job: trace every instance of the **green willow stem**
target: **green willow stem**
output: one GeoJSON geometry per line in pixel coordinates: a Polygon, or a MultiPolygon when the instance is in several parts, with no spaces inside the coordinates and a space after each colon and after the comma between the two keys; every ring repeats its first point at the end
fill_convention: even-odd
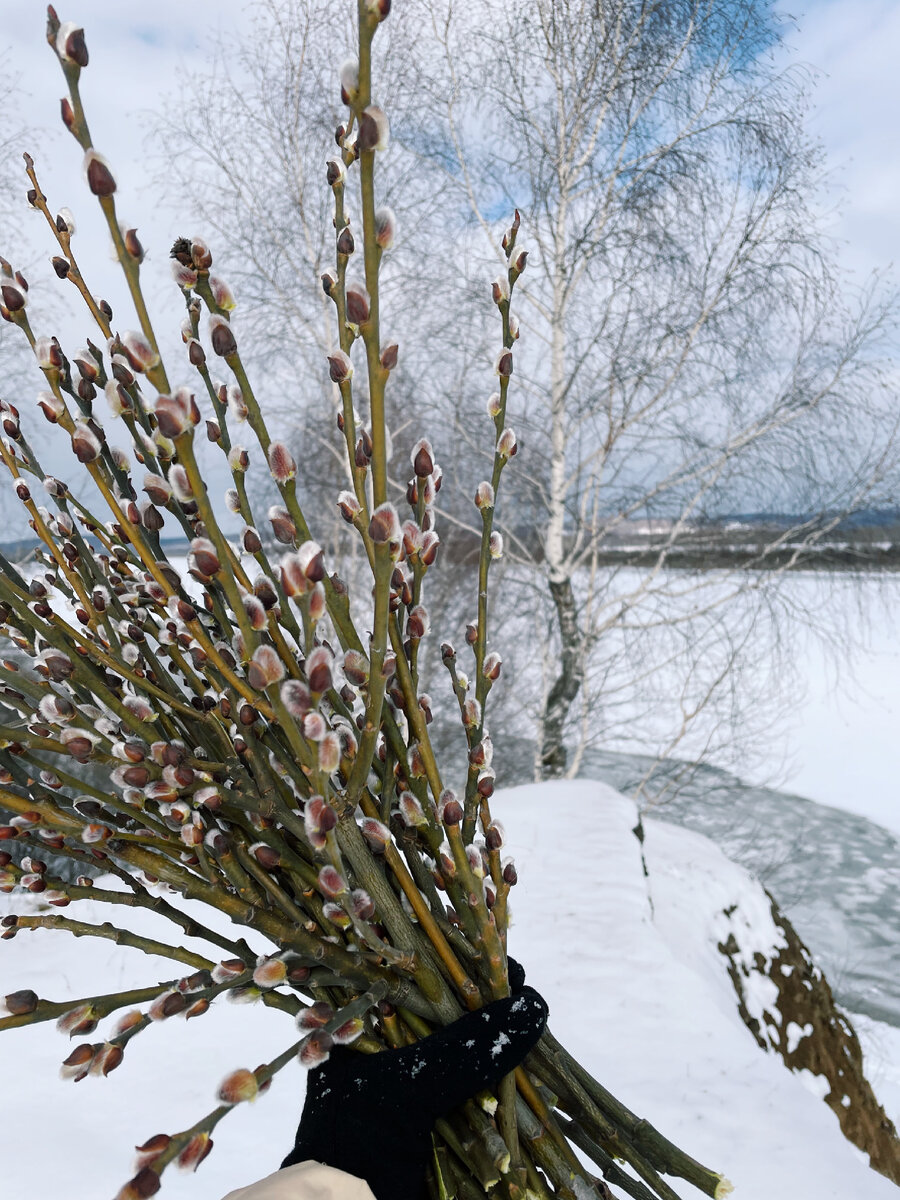
{"type": "Polygon", "coordinates": [[[40,915],[18,915],[16,929],[52,929],[68,931],[76,937],[89,936],[113,941],[117,944],[138,949],[145,953],[175,960],[197,969],[212,969],[215,963],[182,947],[173,946],[120,929],[107,922],[101,925],[95,925],[60,916],[40,915]]]}

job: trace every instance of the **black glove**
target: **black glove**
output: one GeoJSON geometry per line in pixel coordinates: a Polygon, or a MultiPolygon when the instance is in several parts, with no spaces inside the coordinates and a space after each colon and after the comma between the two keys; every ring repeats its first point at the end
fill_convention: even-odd
{"type": "Polygon", "coordinates": [[[309,1071],[306,1098],[294,1148],[281,1165],[285,1167],[311,1158],[365,1180],[378,1200],[422,1200],[426,1195],[426,1170],[431,1154],[431,1132],[435,1121],[484,1088],[495,1084],[523,1060],[544,1031],[548,1010],[544,999],[532,988],[521,985],[517,994],[491,1003],[438,1030],[415,1045],[367,1055],[346,1047],[334,1047],[327,1062],[309,1071]]]}
{"type": "Polygon", "coordinates": [[[508,973],[508,979],[511,993],[514,997],[521,992],[525,984],[525,970],[518,961],[507,955],[508,973]]]}

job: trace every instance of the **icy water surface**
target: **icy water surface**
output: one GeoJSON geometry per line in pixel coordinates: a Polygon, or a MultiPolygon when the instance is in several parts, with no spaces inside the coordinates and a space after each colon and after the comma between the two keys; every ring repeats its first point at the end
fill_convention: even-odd
{"type": "MultiPolygon", "coordinates": [[[[672,798],[647,814],[702,833],[718,844],[728,856],[752,872],[776,898],[822,966],[841,1006],[900,1027],[900,840],[887,829],[852,813],[774,790],[746,786],[725,771],[704,767],[672,798]]],[[[605,780],[626,793],[634,788],[647,764],[635,756],[591,752],[582,773],[605,780]]]]}

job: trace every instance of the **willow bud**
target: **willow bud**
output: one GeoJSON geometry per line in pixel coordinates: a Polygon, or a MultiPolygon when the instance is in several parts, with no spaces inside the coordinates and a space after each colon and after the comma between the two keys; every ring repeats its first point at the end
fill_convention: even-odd
{"type": "Polygon", "coordinates": [[[340,764],[340,741],[338,735],[335,731],[329,730],[321,739],[318,744],[318,764],[320,771],[329,776],[336,772],[340,764]]]}
{"type": "Polygon", "coordinates": [[[274,957],[267,959],[263,959],[256,967],[253,973],[253,980],[256,985],[263,988],[271,988],[279,986],[287,980],[287,967],[282,959],[274,957]]]}
{"type": "Polygon", "coordinates": [[[324,1030],[314,1030],[303,1042],[298,1053],[300,1064],[307,1068],[312,1068],[320,1065],[328,1059],[333,1043],[333,1038],[324,1030]]]}
{"type": "Polygon", "coordinates": [[[209,270],[213,261],[213,256],[206,242],[201,237],[196,237],[192,239],[190,246],[190,256],[192,264],[199,270],[209,270]]]}
{"type": "Polygon", "coordinates": [[[125,248],[130,257],[139,263],[143,261],[145,253],[144,249],[138,237],[136,228],[131,228],[123,227],[122,232],[125,248]]]}
{"type": "Polygon", "coordinates": [[[89,463],[94,461],[99,457],[101,450],[101,444],[100,440],[91,428],[83,422],[76,422],[71,439],[72,448],[79,461],[83,463],[89,463]]]}
{"type": "Polygon", "coordinates": [[[236,303],[233,293],[230,287],[221,277],[210,275],[208,280],[211,293],[216,304],[221,310],[229,312],[235,309],[236,303]]]}
{"type": "Polygon", "coordinates": [[[268,516],[275,538],[283,544],[293,544],[296,538],[296,525],[285,507],[274,505],[268,511],[268,516]]]}
{"type": "Polygon", "coordinates": [[[212,347],[215,353],[221,357],[227,357],[237,353],[237,344],[229,322],[222,316],[215,314],[209,317],[209,329],[212,347]]]}
{"type": "Polygon", "coordinates": [[[335,384],[347,381],[352,378],[353,372],[353,368],[352,363],[348,355],[342,350],[335,350],[328,358],[330,369],[330,377],[335,384]]]}
{"type": "Polygon", "coordinates": [[[500,675],[502,662],[501,657],[498,653],[493,652],[485,658],[483,666],[483,674],[485,678],[491,681],[495,681],[500,675]]]}
{"type": "Polygon", "coordinates": [[[226,1077],[221,1083],[217,1092],[217,1099],[224,1104],[232,1105],[242,1102],[249,1102],[255,1099],[259,1091],[258,1081],[254,1073],[247,1069],[238,1069],[226,1077]]]}
{"type": "Polygon", "coordinates": [[[420,478],[430,476],[434,469],[434,458],[433,451],[430,441],[426,438],[422,438],[417,442],[412,451],[410,457],[416,476],[420,478]]]}
{"type": "MultiPolygon", "coordinates": [[[[338,158],[329,160],[326,164],[326,176],[328,185],[333,188],[342,187],[346,179],[346,169],[342,160],[338,158]]],[[[329,295],[330,291],[326,290],[329,295]]]]}
{"type": "Polygon", "coordinates": [[[402,543],[402,537],[401,528],[397,511],[393,504],[387,502],[376,508],[372,515],[369,526],[369,534],[375,544],[386,544],[391,542],[402,543]]]}
{"type": "Polygon", "coordinates": [[[312,702],[310,691],[306,684],[299,680],[287,680],[280,689],[280,699],[294,719],[301,719],[309,711],[312,702]]]}
{"type": "Polygon", "coordinates": [[[477,508],[482,511],[486,510],[493,509],[495,500],[493,487],[489,482],[483,481],[477,487],[474,501],[477,508]]]}
{"type": "Polygon", "coordinates": [[[368,321],[370,313],[370,299],[369,294],[365,287],[359,282],[354,282],[347,285],[346,292],[347,313],[348,319],[352,324],[361,325],[368,321]]]}
{"type": "Polygon", "coordinates": [[[370,105],[360,114],[358,130],[357,145],[360,152],[371,152],[385,150],[389,141],[389,124],[387,116],[379,106],[370,105]]]}
{"type": "Polygon", "coordinates": [[[84,36],[84,30],[74,22],[69,21],[60,24],[56,35],[55,44],[58,55],[65,62],[75,64],[81,68],[87,67],[89,61],[89,57],[84,36]]]}
{"type": "Polygon", "coordinates": [[[94,149],[89,149],[84,156],[83,168],[88,185],[92,193],[99,197],[104,197],[114,194],[117,186],[108,161],[94,149]]]}
{"type": "Polygon", "coordinates": [[[330,650],[324,646],[318,646],[312,651],[307,659],[306,666],[307,677],[310,689],[315,694],[321,694],[331,689],[333,678],[333,656],[330,650]]]}
{"type": "Polygon", "coordinates": [[[518,449],[516,436],[514,430],[508,427],[502,431],[498,440],[496,449],[499,456],[505,460],[515,455],[518,449]]]}
{"type": "Polygon", "coordinates": [[[283,486],[296,476],[296,462],[287,447],[281,441],[272,441],[269,446],[267,454],[270,472],[273,479],[279,486],[283,486]]]}
{"type": "Polygon", "coordinates": [[[188,558],[188,565],[196,569],[200,575],[210,578],[216,575],[220,571],[221,565],[214,545],[208,538],[194,538],[190,544],[190,552],[188,558]]]}
{"type": "Polygon", "coordinates": [[[251,687],[258,691],[262,691],[273,684],[280,682],[284,678],[285,670],[283,662],[272,646],[262,645],[255,650],[247,669],[247,678],[251,687]]]}
{"type": "Polygon", "coordinates": [[[396,232],[396,218],[393,210],[386,206],[375,210],[375,236],[376,244],[384,251],[392,247],[396,232]]]}
{"type": "Polygon", "coordinates": [[[155,367],[159,362],[159,356],[157,352],[143,333],[136,331],[127,331],[118,338],[123,350],[133,370],[142,373],[155,367]]]}
{"type": "Polygon", "coordinates": [[[342,102],[348,106],[352,106],[358,94],[359,84],[359,65],[357,59],[349,58],[342,63],[340,70],[340,92],[342,102]]]}
{"type": "Polygon", "coordinates": [[[361,506],[354,494],[345,490],[339,493],[337,504],[345,521],[352,523],[354,519],[361,511],[361,506]]]}
{"type": "MultiPolygon", "coordinates": [[[[176,1159],[176,1164],[180,1169],[195,1171],[213,1148],[213,1141],[208,1132],[202,1131],[194,1135],[178,1155],[176,1159]]],[[[208,1006],[208,1001],[198,1001],[198,1005],[205,1002],[208,1006]]]]}

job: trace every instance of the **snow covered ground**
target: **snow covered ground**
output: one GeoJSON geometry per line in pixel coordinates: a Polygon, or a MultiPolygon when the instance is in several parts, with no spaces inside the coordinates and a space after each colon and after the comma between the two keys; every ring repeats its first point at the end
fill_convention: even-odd
{"type": "MultiPolygon", "coordinates": [[[[745,867],[772,892],[824,970],[840,1004],[855,1012],[900,1026],[900,838],[890,830],[855,813],[768,788],[751,786],[723,771],[703,765],[679,786],[680,790],[657,808],[649,807],[649,814],[708,836],[729,858],[745,867]]],[[[630,796],[652,762],[641,756],[589,750],[582,765],[583,776],[601,780],[630,796]]],[[[678,777],[685,764],[673,761],[664,765],[664,771],[678,777]]]]}
{"type": "MultiPolygon", "coordinates": [[[[791,1075],[777,1058],[761,1052],[738,1017],[730,984],[715,946],[722,906],[738,902],[764,947],[772,938],[771,920],[756,884],[703,836],[651,820],[644,848],[650,878],[643,875],[633,804],[602,784],[580,781],[518,788],[498,794],[494,805],[519,868],[511,946],[549,1002],[554,1033],[620,1098],[690,1152],[733,1180],[737,1200],[873,1200],[896,1196],[894,1185],[872,1171],[840,1132],[815,1080],[791,1075]]],[[[89,1078],[77,1085],[58,1080],[57,1069],[69,1045],[50,1025],[4,1033],[0,1045],[6,1088],[1,1189],[3,1200],[58,1196],[71,1200],[111,1198],[130,1173],[130,1148],[157,1132],[183,1129],[212,1106],[216,1084],[228,1070],[269,1060],[296,1036],[289,1018],[261,1007],[238,1007],[218,1001],[202,1019],[152,1027],[134,1040],[121,1067],[105,1080],[89,1078]]],[[[219,1128],[216,1148],[195,1176],[166,1173],[162,1196],[210,1200],[271,1170],[289,1148],[303,1098],[301,1068],[287,1067],[257,1103],[240,1106],[219,1128]]],[[[50,1000],[85,996],[99,971],[107,988],[144,985],[179,974],[165,962],[103,942],[41,931],[21,934],[0,948],[0,994],[27,986],[50,1000]]],[[[900,1031],[871,1022],[865,1037],[883,1058],[872,1075],[897,1118],[900,1080],[887,1064],[900,1060],[900,1031]]],[[[130,924],[148,932],[172,928],[148,914],[132,911],[130,924]]],[[[92,902],[78,906],[85,920],[109,919],[109,909],[92,902]]],[[[680,1183],[675,1188],[685,1199],[700,1194],[680,1183]]],[[[0,897],[2,910],[22,905],[12,897],[0,897]]]]}

